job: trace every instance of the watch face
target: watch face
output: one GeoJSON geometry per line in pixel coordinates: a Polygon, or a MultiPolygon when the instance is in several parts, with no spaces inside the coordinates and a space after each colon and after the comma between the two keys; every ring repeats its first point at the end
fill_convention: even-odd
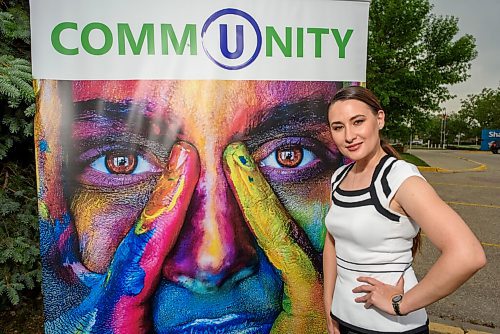
{"type": "Polygon", "coordinates": [[[402,295],[397,295],[393,297],[392,296],[392,301],[393,303],[397,303],[401,301],[403,297],[402,295]]]}

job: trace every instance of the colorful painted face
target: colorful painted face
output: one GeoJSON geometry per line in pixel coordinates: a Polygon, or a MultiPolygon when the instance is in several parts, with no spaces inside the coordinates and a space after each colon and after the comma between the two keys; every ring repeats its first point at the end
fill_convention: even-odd
{"type": "MultiPolygon", "coordinates": [[[[323,219],[329,204],[329,180],[333,171],[341,162],[341,157],[331,139],[325,113],[329,99],[338,89],[338,84],[325,82],[205,81],[84,81],[72,83],[73,102],[64,112],[62,123],[72,129],[62,140],[66,162],[63,168],[64,190],[78,238],[78,244],[83,265],[94,273],[106,273],[123,239],[133,227],[158,187],[159,180],[177,142],[184,142],[197,151],[199,162],[199,175],[174,245],[162,261],[161,277],[153,281],[157,286],[151,301],[154,327],[158,332],[214,332],[219,329],[235,333],[251,327],[253,333],[269,331],[283,307],[283,280],[270,259],[266,243],[261,243],[253,229],[249,227],[249,215],[240,208],[245,196],[236,194],[224,168],[224,152],[233,142],[241,142],[288,214],[305,233],[313,251],[320,253],[324,237],[323,219]]],[[[268,226],[270,232],[276,227],[268,226]]]]}
{"type": "Polygon", "coordinates": [[[380,141],[379,130],[383,127],[385,116],[383,111],[381,110],[375,115],[368,105],[363,102],[352,99],[348,100],[335,102],[328,110],[328,117],[333,140],[341,153],[349,159],[357,161],[371,156],[380,149],[380,141]]]}

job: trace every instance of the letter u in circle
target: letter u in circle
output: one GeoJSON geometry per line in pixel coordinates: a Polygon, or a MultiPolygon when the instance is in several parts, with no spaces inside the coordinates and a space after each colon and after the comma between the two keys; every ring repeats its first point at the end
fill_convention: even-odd
{"type": "Polygon", "coordinates": [[[242,55],[244,47],[244,34],[242,25],[236,25],[236,50],[233,52],[229,51],[228,46],[228,29],[227,24],[222,24],[218,27],[220,27],[220,48],[223,55],[228,59],[237,59],[242,55]]]}

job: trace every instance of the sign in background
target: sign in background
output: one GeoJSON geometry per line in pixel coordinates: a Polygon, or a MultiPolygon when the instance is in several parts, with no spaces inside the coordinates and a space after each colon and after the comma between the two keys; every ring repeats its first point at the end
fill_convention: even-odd
{"type": "Polygon", "coordinates": [[[484,129],[483,128],[481,137],[482,137],[481,145],[480,149],[483,150],[489,150],[490,146],[489,146],[491,142],[496,141],[497,143],[500,142],[500,130],[498,129],[484,129]]]}
{"type": "Polygon", "coordinates": [[[35,134],[43,280],[45,333],[326,333],[324,317],[321,254],[326,231],[322,222],[330,204],[329,183],[333,172],[344,161],[331,139],[325,114],[331,97],[344,86],[365,81],[368,1],[96,1],[31,1],[33,64],[37,101],[35,134]]]}

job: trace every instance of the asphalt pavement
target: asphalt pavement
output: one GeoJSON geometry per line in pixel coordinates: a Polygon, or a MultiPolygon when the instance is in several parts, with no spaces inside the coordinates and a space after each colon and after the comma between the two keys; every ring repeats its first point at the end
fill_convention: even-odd
{"type": "MultiPolygon", "coordinates": [[[[471,279],[451,295],[427,307],[431,323],[431,333],[445,333],[456,334],[469,333],[473,334],[494,333],[500,333],[500,220],[500,155],[494,155],[490,152],[447,150],[428,150],[414,149],[409,152],[425,161],[430,167],[419,168],[423,175],[436,190],[443,200],[459,213],[482,243],[489,263],[471,279]]],[[[422,252],[416,256],[414,267],[417,274],[421,279],[439,256],[439,252],[424,235],[423,239],[422,252]]]]}

